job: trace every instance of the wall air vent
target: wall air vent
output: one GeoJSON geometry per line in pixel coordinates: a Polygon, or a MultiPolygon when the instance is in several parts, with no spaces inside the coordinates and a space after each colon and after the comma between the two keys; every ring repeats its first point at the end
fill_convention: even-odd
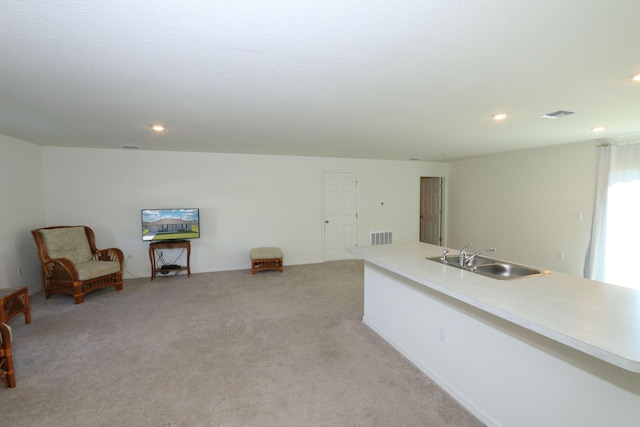
{"type": "Polygon", "coordinates": [[[393,231],[370,231],[370,245],[384,245],[393,243],[393,231]]]}
{"type": "Polygon", "coordinates": [[[558,111],[547,113],[540,116],[541,118],[548,119],[555,119],[564,117],[570,115],[575,114],[575,112],[562,110],[558,110],[558,111]]]}
{"type": "Polygon", "coordinates": [[[140,145],[125,144],[121,144],[120,147],[123,149],[140,149],[140,145]]]}

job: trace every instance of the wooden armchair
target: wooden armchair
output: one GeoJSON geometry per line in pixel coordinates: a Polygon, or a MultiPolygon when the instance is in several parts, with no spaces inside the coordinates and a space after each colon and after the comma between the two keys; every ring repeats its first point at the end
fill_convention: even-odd
{"type": "Polygon", "coordinates": [[[66,294],[74,296],[74,304],[82,303],[85,295],[102,288],[114,286],[117,292],[122,289],[122,273],[124,258],[123,253],[120,249],[114,248],[98,250],[95,245],[95,236],[91,228],[84,226],[58,226],[31,230],[38,250],[38,255],[42,266],[43,284],[46,299],[55,294],[66,294]]]}
{"type": "Polygon", "coordinates": [[[0,322],[0,379],[3,381],[5,388],[15,388],[15,375],[13,365],[11,347],[11,331],[8,325],[0,322]]]}

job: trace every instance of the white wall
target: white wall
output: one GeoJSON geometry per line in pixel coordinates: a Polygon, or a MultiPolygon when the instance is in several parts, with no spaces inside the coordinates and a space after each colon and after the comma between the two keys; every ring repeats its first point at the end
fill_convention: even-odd
{"type": "Polygon", "coordinates": [[[358,239],[360,244],[367,244],[369,231],[392,229],[397,243],[418,240],[419,176],[444,176],[447,199],[445,210],[446,245],[457,248],[472,241],[475,249],[491,246],[498,248],[497,256],[574,275],[581,275],[590,229],[597,154],[593,144],[575,144],[515,152],[447,164],[435,163],[299,157],[137,151],[41,147],[0,134],[0,196],[3,208],[0,215],[6,230],[0,240],[0,287],[30,286],[31,292],[40,289],[40,270],[30,230],[41,226],[67,224],[89,224],[95,229],[99,247],[118,246],[131,256],[126,277],[150,275],[147,247],[139,237],[139,209],[151,207],[195,206],[202,209],[203,238],[193,242],[192,265],[195,272],[248,268],[247,251],[249,247],[272,244],[282,246],[286,256],[285,264],[322,262],[322,175],[324,171],[355,171],[359,180],[359,210],[358,239]],[[564,252],[564,261],[558,258],[559,251],[564,252]],[[18,276],[17,267],[22,267],[23,276],[18,276]]]}
{"type": "Polygon", "coordinates": [[[396,242],[418,241],[419,235],[419,185],[421,176],[447,176],[448,165],[439,163],[252,155],[47,147],[43,149],[45,186],[46,225],[89,225],[95,230],[98,248],[118,247],[131,257],[124,277],[151,275],[147,243],[143,243],[140,236],[140,208],[198,207],[201,211],[201,239],[192,241],[191,272],[200,272],[250,268],[248,254],[250,248],[260,246],[280,246],[285,254],[285,265],[323,262],[323,226],[322,185],[324,171],[352,171],[358,174],[359,211],[358,244],[368,244],[369,230],[393,230],[396,242]]]}
{"type": "Polygon", "coordinates": [[[2,226],[2,233],[0,239],[0,288],[29,286],[31,293],[41,290],[41,280],[40,265],[30,230],[39,227],[45,220],[42,160],[41,147],[0,134],[0,222],[2,226]],[[18,275],[18,268],[22,268],[22,275],[18,275]]]}
{"type": "Polygon", "coordinates": [[[578,276],[582,276],[584,261],[590,235],[597,164],[597,150],[594,143],[580,143],[514,152],[450,163],[448,186],[448,220],[447,245],[458,249],[472,241],[474,250],[490,247],[497,248],[496,257],[578,276]],[[565,256],[560,260],[560,252],[565,256]]]}

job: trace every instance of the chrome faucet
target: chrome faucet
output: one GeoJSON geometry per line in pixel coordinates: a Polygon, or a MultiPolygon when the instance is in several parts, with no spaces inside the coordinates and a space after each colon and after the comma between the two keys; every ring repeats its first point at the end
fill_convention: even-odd
{"type": "Polygon", "coordinates": [[[447,256],[448,252],[449,254],[449,249],[444,249],[442,253],[441,260],[444,264],[446,264],[448,263],[447,256]]]}
{"type": "Polygon", "coordinates": [[[469,244],[462,248],[459,253],[459,264],[464,267],[466,260],[466,249],[471,246],[472,246],[472,243],[469,243],[469,244]]]}
{"type": "Polygon", "coordinates": [[[494,252],[497,250],[494,248],[488,248],[477,252],[473,254],[466,258],[464,262],[460,262],[463,267],[468,266],[471,261],[477,256],[483,253],[488,252],[494,252]]]}

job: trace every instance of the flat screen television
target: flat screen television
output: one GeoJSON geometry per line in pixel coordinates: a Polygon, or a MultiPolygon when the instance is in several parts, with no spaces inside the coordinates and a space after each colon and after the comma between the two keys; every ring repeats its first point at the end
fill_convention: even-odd
{"type": "Polygon", "coordinates": [[[142,237],[143,241],[179,241],[200,238],[199,208],[175,208],[173,209],[141,209],[142,237]]]}

